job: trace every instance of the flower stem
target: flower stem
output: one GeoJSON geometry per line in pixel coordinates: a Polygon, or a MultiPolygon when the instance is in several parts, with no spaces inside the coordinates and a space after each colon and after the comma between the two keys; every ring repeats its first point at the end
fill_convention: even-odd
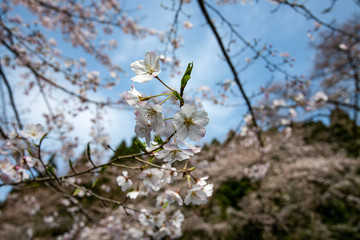
{"type": "Polygon", "coordinates": [[[157,76],[154,78],[156,78],[166,87],[171,91],[174,92],[174,90],[172,89],[167,85],[157,76]]]}
{"type": "Polygon", "coordinates": [[[155,95],[147,97],[142,97],[141,96],[140,101],[146,101],[151,99],[152,98],[163,96],[169,95],[173,95],[172,91],[171,93],[169,92],[170,93],[165,93],[157,95],[155,95]]]}
{"type": "Polygon", "coordinates": [[[161,105],[169,99],[175,95],[172,95],[163,100],[160,104],[161,105]]]}

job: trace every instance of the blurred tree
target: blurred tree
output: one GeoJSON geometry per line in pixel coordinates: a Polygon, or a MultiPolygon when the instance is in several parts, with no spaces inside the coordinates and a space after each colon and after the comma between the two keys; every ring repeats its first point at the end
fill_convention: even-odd
{"type": "MultiPolygon", "coordinates": [[[[357,125],[359,117],[360,72],[359,63],[360,65],[360,43],[359,39],[329,30],[326,30],[321,32],[319,41],[313,45],[317,53],[315,59],[313,78],[319,80],[322,89],[327,94],[329,98],[328,102],[342,108],[352,109],[353,127],[353,133],[356,137],[358,133],[356,124],[357,125]]],[[[355,35],[360,35],[360,15],[355,15],[348,21],[342,25],[341,29],[355,35]]]]}

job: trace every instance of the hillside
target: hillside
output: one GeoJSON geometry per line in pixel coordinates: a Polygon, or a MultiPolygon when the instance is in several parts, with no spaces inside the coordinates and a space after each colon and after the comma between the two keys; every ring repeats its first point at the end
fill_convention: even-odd
{"type": "MultiPolygon", "coordinates": [[[[209,176],[209,182],[214,183],[214,195],[205,206],[186,206],[181,209],[185,216],[182,239],[327,239],[360,239],[360,159],[347,157],[348,153],[343,149],[339,149],[337,144],[320,141],[304,141],[314,132],[312,128],[305,131],[303,127],[294,127],[292,135],[288,138],[277,132],[266,133],[271,139],[272,148],[266,153],[260,153],[255,146],[245,147],[242,143],[246,140],[239,136],[232,137],[223,144],[213,144],[205,147],[201,153],[192,159],[198,167],[193,175],[200,176],[209,176]]],[[[22,188],[16,187],[1,208],[0,223],[0,239],[139,239],[134,228],[141,228],[137,221],[126,214],[123,209],[86,196],[61,196],[47,186],[31,185],[22,188]],[[124,231],[129,232],[133,231],[133,235],[124,235],[124,231]]],[[[119,201],[125,200],[124,195],[116,185],[115,177],[120,174],[109,169],[99,181],[93,191],[119,201]]],[[[140,208],[142,204],[148,204],[143,200],[128,203],[133,207],[140,208]]],[[[91,186],[90,179],[85,178],[74,180],[79,183],[91,186]]]]}

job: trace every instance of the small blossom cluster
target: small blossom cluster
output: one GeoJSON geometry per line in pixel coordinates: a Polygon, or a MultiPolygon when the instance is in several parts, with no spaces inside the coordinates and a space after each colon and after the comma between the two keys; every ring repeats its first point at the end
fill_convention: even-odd
{"type": "Polygon", "coordinates": [[[264,178],[269,169],[270,165],[270,163],[268,162],[266,163],[259,163],[254,165],[249,168],[245,168],[244,171],[244,175],[251,180],[251,181],[256,182],[264,178]]]}
{"type": "Polygon", "coordinates": [[[38,164],[38,160],[34,157],[26,153],[27,149],[27,142],[31,142],[40,138],[44,135],[44,131],[43,127],[39,124],[27,124],[24,129],[19,132],[20,133],[14,132],[8,134],[8,138],[0,148],[0,153],[5,157],[0,160],[0,178],[4,183],[17,182],[26,180],[30,179],[31,169],[35,168],[38,164]]]}
{"type": "MultiPolygon", "coordinates": [[[[185,142],[185,140],[199,141],[204,137],[206,132],[205,128],[209,122],[208,114],[204,111],[198,110],[196,104],[188,104],[183,102],[182,95],[165,84],[158,76],[161,72],[160,67],[160,57],[154,52],[146,52],[144,60],[139,60],[129,65],[136,75],[131,80],[138,83],[145,83],[155,78],[167,88],[170,92],[153,96],[145,97],[132,86],[130,91],[126,93],[126,100],[129,105],[135,108],[135,119],[136,123],[134,131],[137,137],[145,140],[142,150],[150,156],[149,164],[141,167],[140,174],[132,174],[127,171],[123,171],[121,175],[116,178],[117,183],[123,192],[127,192],[126,196],[131,199],[135,199],[140,196],[150,196],[152,193],[161,191],[160,189],[166,188],[164,192],[157,195],[156,202],[156,211],[150,211],[143,208],[138,217],[140,224],[149,228],[147,232],[151,232],[151,236],[157,240],[166,236],[178,236],[181,231],[181,224],[184,220],[184,217],[180,210],[175,211],[167,210],[174,208],[170,205],[176,203],[177,206],[192,204],[197,205],[205,204],[213,191],[213,184],[208,184],[206,181],[208,177],[203,177],[198,179],[188,174],[196,168],[189,168],[188,161],[194,154],[199,153],[201,149],[185,142]],[[180,109],[172,117],[164,118],[164,109],[163,105],[170,97],[180,101],[180,109]],[[173,183],[179,172],[189,188],[184,199],[181,197],[182,187],[176,191],[167,188],[168,185],[173,183]],[[165,141],[159,137],[167,126],[171,126],[172,130],[166,132],[173,132],[165,141]],[[156,97],[167,97],[160,103],[155,103],[148,101],[156,97]],[[159,165],[152,163],[155,160],[162,163],[159,165]],[[180,171],[175,166],[184,165],[180,171]],[[167,216],[167,212],[173,212],[172,216],[167,216]],[[172,124],[164,124],[169,120],[172,124]],[[138,175],[138,181],[133,178],[138,175]],[[136,180],[139,184],[133,184],[136,180]]],[[[188,74],[186,82],[190,77],[191,69],[186,71],[188,74]]],[[[181,85],[182,91],[186,84],[182,79],[181,85]]]]}

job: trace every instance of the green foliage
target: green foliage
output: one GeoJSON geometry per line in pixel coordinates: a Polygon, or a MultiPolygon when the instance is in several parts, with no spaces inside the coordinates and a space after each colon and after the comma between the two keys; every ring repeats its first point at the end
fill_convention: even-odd
{"type": "Polygon", "coordinates": [[[136,137],[134,137],[131,142],[133,143],[129,146],[128,147],[124,139],[116,149],[115,152],[114,156],[111,158],[114,158],[116,156],[121,156],[133,154],[140,153],[140,150],[137,144],[134,143],[137,141],[136,137]]]}
{"type": "Polygon", "coordinates": [[[214,196],[214,201],[215,203],[220,205],[222,212],[223,217],[227,217],[225,215],[226,208],[230,207],[230,206],[236,209],[239,209],[238,203],[241,199],[243,197],[253,191],[256,190],[256,186],[247,179],[243,179],[239,181],[233,180],[228,180],[222,183],[219,187],[214,196]]]}
{"type": "Polygon", "coordinates": [[[211,141],[211,145],[215,146],[213,145],[218,146],[220,145],[220,142],[215,138],[211,141]]]}
{"type": "Polygon", "coordinates": [[[323,222],[328,225],[333,225],[337,224],[344,223],[350,220],[350,219],[356,211],[350,207],[347,203],[340,199],[332,197],[333,198],[330,198],[326,199],[326,201],[318,206],[317,211],[320,215],[323,222]]]}
{"type": "Polygon", "coordinates": [[[360,238],[359,228],[360,220],[360,212],[358,207],[352,205],[347,202],[343,199],[333,196],[328,198],[318,206],[316,210],[319,214],[323,223],[325,223],[331,231],[334,239],[348,239],[348,240],[360,238]]]}
{"type": "Polygon", "coordinates": [[[305,143],[310,144],[316,142],[327,142],[332,144],[335,152],[341,149],[345,149],[349,157],[356,157],[360,156],[360,127],[358,126],[354,127],[354,122],[350,119],[348,114],[340,109],[334,109],[331,114],[330,119],[330,127],[326,126],[321,122],[309,122],[304,124],[303,126],[308,132],[307,136],[304,139],[305,143]]]}
{"type": "Polygon", "coordinates": [[[264,239],[263,234],[263,230],[260,224],[259,224],[255,222],[248,222],[248,223],[241,227],[242,228],[234,227],[233,228],[231,232],[230,230],[227,234],[226,239],[235,239],[258,240],[262,240],[264,239]]]}

